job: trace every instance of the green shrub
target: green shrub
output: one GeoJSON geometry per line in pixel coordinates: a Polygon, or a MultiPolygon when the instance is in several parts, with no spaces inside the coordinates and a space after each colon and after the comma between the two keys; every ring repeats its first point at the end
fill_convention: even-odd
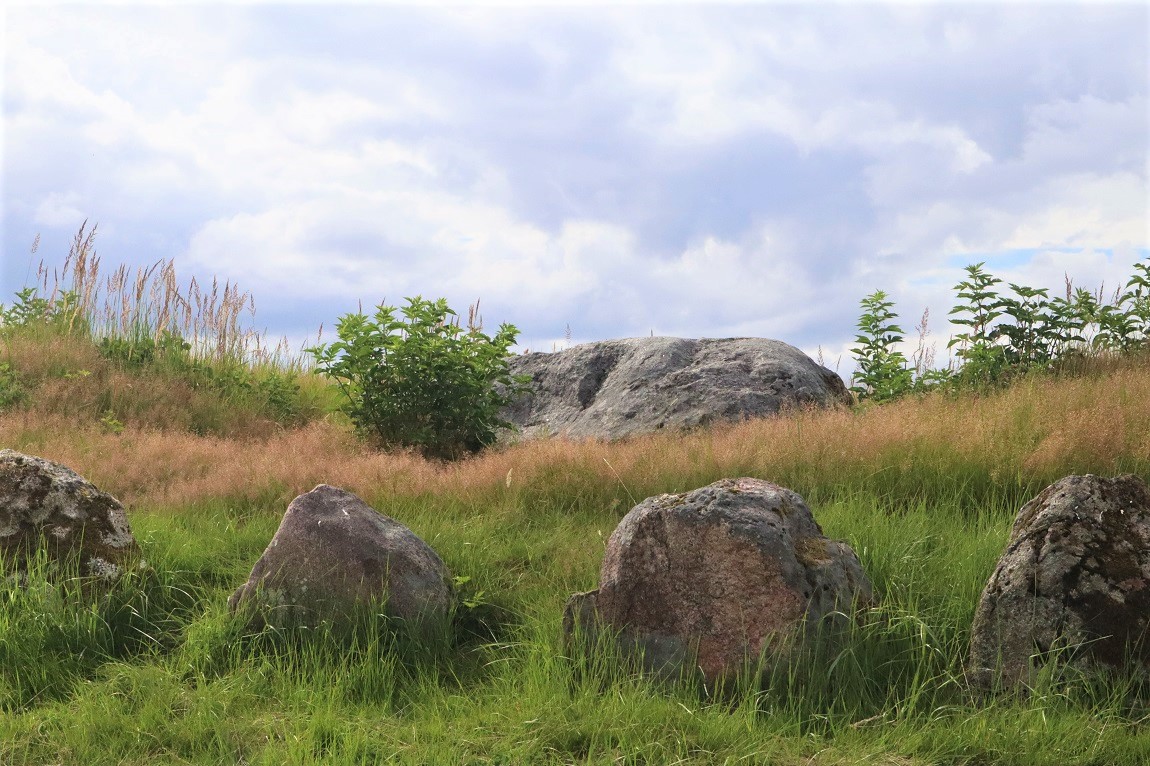
{"type": "Polygon", "coordinates": [[[908,367],[908,361],[902,352],[894,348],[895,344],[903,341],[902,329],[894,323],[898,316],[891,309],[893,302],[889,301],[885,292],[880,289],[861,300],[861,306],[864,311],[859,320],[856,341],[860,346],[851,351],[858,361],[858,370],[854,378],[857,383],[850,389],[863,398],[868,398],[878,402],[891,400],[907,392],[912,386],[913,371],[908,367]]]}
{"type": "Polygon", "coordinates": [[[444,298],[433,302],[417,296],[396,317],[396,307],[380,305],[373,318],[361,313],[344,315],[337,324],[338,341],[307,349],[315,357],[318,371],[334,379],[346,398],[345,409],[357,429],[387,446],[414,447],[428,457],[455,459],[494,443],[498,428],[511,427],[499,414],[523,384],[509,373],[508,352],[519,332],[512,324],[502,324],[493,338],[469,321],[465,330],[444,298]]]}
{"type": "Polygon", "coordinates": [[[1110,318],[1114,319],[1116,346],[1123,350],[1131,350],[1150,344],[1150,257],[1142,261],[1134,265],[1135,273],[1126,285],[1126,290],[1118,299],[1118,304],[1123,310],[1112,313],[1110,318]]]}
{"type": "Polygon", "coordinates": [[[863,299],[854,355],[859,362],[852,389],[860,398],[886,402],[909,392],[921,392],[937,387],[980,390],[1005,384],[1017,376],[1031,372],[1066,369],[1065,363],[1092,355],[1132,353],[1150,345],[1150,258],[1134,265],[1135,273],[1109,305],[1102,302],[1101,290],[1097,297],[1067,280],[1066,297],[1049,298],[1047,290],[1009,283],[1013,295],[1000,295],[994,287],[1003,281],[986,272],[982,262],[965,267],[967,276],[954,287],[960,303],[949,312],[953,323],[964,327],[946,346],[956,349],[957,364],[944,369],[930,369],[916,352],[914,368],[909,368],[905,357],[892,347],[903,340],[892,303],[881,289],[863,299]]]}
{"type": "Polygon", "coordinates": [[[959,282],[955,287],[957,297],[966,302],[955,307],[949,312],[953,323],[965,326],[967,330],[953,337],[948,344],[948,349],[958,345],[956,355],[961,361],[959,381],[965,384],[983,385],[997,381],[1007,366],[1003,347],[996,344],[992,324],[1002,313],[1001,299],[992,287],[1002,281],[983,270],[984,262],[965,267],[969,278],[959,282]]]}
{"type": "Polygon", "coordinates": [[[88,327],[87,320],[80,314],[79,295],[74,291],[60,291],[50,299],[41,297],[37,288],[27,287],[17,292],[15,302],[7,308],[0,303],[0,330],[10,330],[41,325],[47,325],[63,331],[79,330],[86,331],[88,327]]]}
{"type": "Polygon", "coordinates": [[[1014,321],[1005,321],[998,325],[992,334],[994,338],[1006,338],[1007,342],[1003,354],[1007,364],[1014,369],[1045,369],[1057,356],[1059,351],[1073,341],[1082,341],[1081,336],[1069,334],[1077,318],[1072,314],[1063,316],[1056,315],[1047,290],[1010,283],[1010,287],[1016,297],[1002,297],[997,304],[1005,316],[1014,321]]]}

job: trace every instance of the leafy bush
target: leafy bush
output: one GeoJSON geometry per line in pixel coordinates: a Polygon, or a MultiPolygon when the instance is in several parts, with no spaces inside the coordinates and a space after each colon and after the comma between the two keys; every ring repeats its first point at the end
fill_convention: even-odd
{"type": "Polygon", "coordinates": [[[859,363],[852,389],[862,398],[885,402],[912,391],[923,391],[941,385],[975,389],[1005,383],[1019,373],[1057,369],[1068,360],[1098,353],[1130,353],[1150,346],[1150,259],[1134,264],[1135,274],[1110,304],[1067,281],[1066,296],[1050,299],[1047,290],[1010,283],[1013,295],[1001,296],[994,288],[1003,281],[986,272],[982,262],[965,267],[967,277],[954,286],[960,303],[949,312],[953,323],[964,327],[946,346],[955,350],[959,366],[941,370],[912,368],[894,345],[902,341],[902,329],[892,322],[898,317],[881,289],[863,299],[854,354],[859,363]]]}
{"type": "Polygon", "coordinates": [[[913,372],[908,366],[908,361],[902,352],[893,347],[903,340],[903,330],[893,322],[898,316],[891,309],[893,302],[889,301],[885,292],[879,290],[861,300],[861,306],[864,311],[859,320],[856,341],[861,346],[851,350],[858,362],[858,371],[854,377],[858,384],[850,388],[862,398],[869,398],[879,402],[890,400],[906,392],[912,385],[913,372]]]}
{"type": "Polygon", "coordinates": [[[1150,257],[1144,261],[1135,264],[1135,273],[1126,285],[1126,290],[1116,301],[1117,305],[1103,315],[1101,325],[1111,347],[1124,351],[1132,350],[1150,343],[1150,257]]]}
{"type": "Polygon", "coordinates": [[[983,271],[983,262],[965,267],[969,277],[956,285],[957,297],[966,302],[954,307],[950,312],[952,323],[966,326],[967,330],[953,337],[948,344],[948,348],[959,347],[955,355],[961,360],[962,368],[960,378],[965,383],[987,383],[997,380],[1005,366],[1001,347],[995,344],[995,336],[992,331],[992,323],[1002,314],[999,296],[992,288],[1002,281],[983,271]]]}
{"type": "Polygon", "coordinates": [[[417,296],[396,316],[396,307],[380,305],[373,318],[361,313],[344,315],[337,324],[338,341],[308,349],[315,357],[318,371],[334,379],[346,398],[345,410],[357,428],[386,446],[414,447],[428,457],[455,459],[494,443],[498,428],[511,427],[499,414],[517,393],[522,383],[509,373],[508,352],[519,332],[512,324],[502,324],[494,337],[489,337],[471,321],[465,330],[444,299],[433,301],[417,296]]]}
{"type": "Polygon", "coordinates": [[[59,291],[52,299],[42,298],[36,288],[29,287],[16,292],[16,302],[6,308],[0,303],[0,329],[9,330],[40,325],[48,325],[58,329],[75,329],[76,323],[80,325],[79,329],[87,330],[87,321],[80,315],[78,294],[74,291],[59,291]]]}

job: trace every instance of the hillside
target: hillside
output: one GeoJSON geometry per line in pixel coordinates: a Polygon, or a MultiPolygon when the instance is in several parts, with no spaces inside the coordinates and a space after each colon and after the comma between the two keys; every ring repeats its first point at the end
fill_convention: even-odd
{"type": "Polygon", "coordinates": [[[644,763],[1139,764],[1150,760],[1145,691],[1122,684],[1101,687],[1053,677],[1028,698],[978,699],[963,684],[963,666],[974,607],[1021,503],[1064,474],[1133,472],[1150,481],[1150,359],[1144,356],[1092,360],[1071,376],[1025,376],[1008,388],[975,395],[937,392],[864,408],[806,412],[681,434],[663,433],[616,443],[545,441],[492,450],[452,464],[373,450],[333,410],[327,384],[298,367],[250,367],[219,384],[221,364],[132,360],[101,352],[96,341],[34,324],[4,337],[5,388],[12,394],[0,413],[0,445],[62,462],[122,500],[152,571],[124,579],[105,600],[52,600],[41,590],[8,587],[0,622],[0,762],[92,764],[644,763]],[[691,689],[661,689],[605,666],[573,667],[558,642],[562,604],[569,594],[595,586],[605,538],[625,512],[648,495],[692,489],[734,475],[765,478],[802,493],[828,536],[849,541],[875,585],[882,605],[857,628],[842,652],[723,699],[707,699],[691,689]],[[354,637],[305,633],[248,636],[227,616],[226,597],[246,579],[292,497],[322,482],[346,488],[407,525],[438,550],[455,576],[462,603],[449,636],[418,646],[378,625],[354,637]]]}

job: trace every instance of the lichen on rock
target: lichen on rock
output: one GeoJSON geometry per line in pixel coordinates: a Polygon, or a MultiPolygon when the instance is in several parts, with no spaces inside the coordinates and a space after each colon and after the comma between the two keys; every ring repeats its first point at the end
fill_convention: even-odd
{"type": "Polygon", "coordinates": [[[140,551],[131,531],[124,508],[116,498],[100,490],[68,467],[42,458],[6,449],[0,451],[0,553],[8,566],[21,570],[43,550],[52,564],[77,563],[81,575],[107,581],[115,580],[123,571],[139,562],[140,551]]]}
{"type": "Polygon", "coordinates": [[[1146,675],[1150,670],[1150,490],[1141,478],[1131,475],[1109,478],[1088,475],[1066,477],[1046,488],[1019,510],[1007,546],[983,592],[972,628],[970,676],[981,688],[1030,686],[1041,666],[1052,660],[1073,664],[1082,671],[1116,670],[1146,675]]]}

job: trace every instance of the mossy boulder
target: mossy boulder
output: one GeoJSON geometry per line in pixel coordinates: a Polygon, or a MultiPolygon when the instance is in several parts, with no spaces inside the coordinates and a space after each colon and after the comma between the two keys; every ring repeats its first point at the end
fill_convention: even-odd
{"type": "Polygon", "coordinates": [[[38,558],[59,571],[69,571],[96,580],[113,581],[126,569],[139,564],[140,552],[122,505],[115,497],[99,489],[67,466],[5,448],[0,451],[0,553],[6,569],[17,572],[25,571],[38,558]]]}
{"type": "Polygon", "coordinates": [[[1066,477],[1049,486],[1019,510],[1006,548],[983,591],[972,628],[970,677],[978,687],[1029,687],[1041,667],[1053,659],[1089,672],[1106,669],[1145,676],[1150,672],[1150,490],[1140,477],[1129,475],[1113,478],[1086,475],[1066,477]]]}
{"type": "Polygon", "coordinates": [[[531,378],[526,392],[515,399],[502,415],[518,429],[506,438],[562,437],[616,439],[663,430],[677,430],[774,415],[789,408],[849,405],[852,400],[841,378],[796,348],[781,341],[762,338],[697,339],[665,337],[608,340],[584,344],[554,353],[530,353],[510,358],[510,373],[531,378]]]}

